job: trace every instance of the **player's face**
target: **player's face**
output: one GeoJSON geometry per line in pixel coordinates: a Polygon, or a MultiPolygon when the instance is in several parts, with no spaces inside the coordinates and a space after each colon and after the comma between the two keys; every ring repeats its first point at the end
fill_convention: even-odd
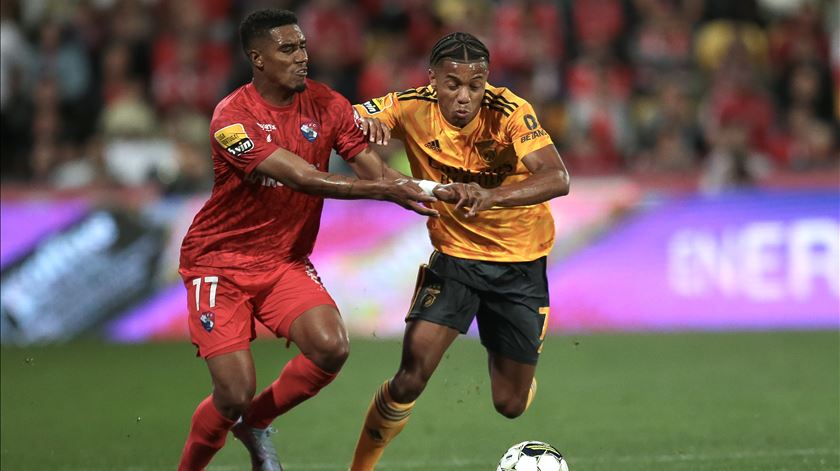
{"type": "Polygon", "coordinates": [[[257,65],[262,65],[262,71],[271,82],[295,92],[301,92],[306,88],[305,81],[308,71],[308,55],[306,49],[306,40],[298,25],[286,25],[270,29],[269,34],[269,39],[259,44],[258,54],[254,59],[257,65]]]}
{"type": "Polygon", "coordinates": [[[455,126],[462,127],[469,123],[477,114],[480,108],[483,97],[488,75],[488,66],[486,61],[460,62],[444,59],[432,68],[429,72],[431,85],[436,89],[439,107],[446,121],[455,126]]]}

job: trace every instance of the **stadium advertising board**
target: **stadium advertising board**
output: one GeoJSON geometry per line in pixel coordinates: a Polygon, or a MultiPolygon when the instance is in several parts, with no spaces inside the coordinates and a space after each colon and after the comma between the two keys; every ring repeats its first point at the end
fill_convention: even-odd
{"type": "MultiPolygon", "coordinates": [[[[640,201],[636,189],[619,180],[605,185],[579,185],[571,196],[553,201],[558,240],[549,262],[551,301],[550,328],[556,332],[632,330],[838,328],[838,248],[840,244],[837,192],[746,192],[711,198],[696,196],[640,201]]],[[[423,219],[394,206],[377,202],[355,201],[326,202],[320,237],[312,258],[324,283],[337,301],[349,330],[356,335],[401,336],[418,265],[425,262],[431,250],[423,219]]],[[[175,282],[109,325],[108,334],[116,340],[127,341],[187,337],[185,293],[182,283],[175,282]]]]}
{"type": "Polygon", "coordinates": [[[735,193],[712,198],[698,196],[666,201],[640,211],[583,250],[551,268],[552,328],[563,330],[630,330],[840,328],[840,283],[838,279],[840,232],[837,191],[770,192],[735,193]]]}
{"type": "Polygon", "coordinates": [[[129,215],[109,210],[91,210],[85,214],[76,207],[59,207],[52,208],[59,213],[66,209],[66,215],[55,217],[53,225],[43,230],[39,211],[11,211],[3,213],[4,251],[14,260],[4,264],[0,273],[0,337],[3,343],[27,344],[66,340],[89,329],[150,294],[154,285],[156,266],[161,251],[162,235],[160,230],[149,226],[129,215]],[[15,237],[7,240],[5,230],[10,227],[15,227],[15,237]],[[13,244],[14,252],[8,252],[7,243],[13,244]],[[73,219],[69,226],[61,223],[73,219]]]}

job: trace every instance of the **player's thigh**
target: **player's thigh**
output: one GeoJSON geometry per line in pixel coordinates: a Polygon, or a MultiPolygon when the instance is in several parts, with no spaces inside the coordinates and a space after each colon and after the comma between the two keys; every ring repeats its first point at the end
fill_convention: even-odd
{"type": "Polygon", "coordinates": [[[451,328],[463,334],[467,332],[479,306],[479,297],[477,292],[457,279],[461,268],[457,266],[457,259],[434,252],[428,265],[421,265],[419,269],[413,298],[406,318],[406,322],[419,320],[451,328]]]}
{"type": "Polygon", "coordinates": [[[400,365],[400,373],[405,374],[417,374],[421,380],[427,380],[437,367],[443,355],[459,334],[459,331],[451,327],[422,320],[416,319],[408,321],[404,335],[402,355],[400,365]]]}
{"type": "Polygon", "coordinates": [[[527,397],[530,388],[536,371],[536,364],[523,363],[493,352],[488,352],[488,363],[491,381],[491,389],[494,398],[518,398],[523,399],[527,397]]]}
{"type": "Polygon", "coordinates": [[[288,339],[296,344],[300,351],[307,357],[324,369],[332,371],[340,368],[349,353],[349,342],[346,329],[337,309],[331,305],[320,305],[309,309],[296,317],[289,330],[288,339]]]}
{"type": "Polygon", "coordinates": [[[254,301],[256,318],[277,336],[297,342],[301,339],[292,339],[292,327],[300,317],[309,317],[310,310],[315,313],[315,324],[325,328],[327,333],[344,332],[344,326],[335,303],[321,282],[313,265],[307,260],[290,263],[273,278],[254,301]],[[312,310],[317,307],[323,307],[323,309],[312,310]]]}
{"type": "Polygon", "coordinates": [[[545,273],[544,258],[533,262],[522,263],[500,264],[494,268],[500,271],[496,289],[482,293],[477,321],[481,342],[490,353],[510,359],[520,363],[536,365],[541,351],[547,327],[549,308],[548,288],[545,273]]]}
{"type": "Polygon", "coordinates": [[[255,393],[256,377],[254,364],[250,350],[240,350],[207,358],[206,362],[214,385],[214,402],[218,408],[237,406],[246,407],[255,393]]]}
{"type": "Polygon", "coordinates": [[[186,272],[182,275],[187,292],[188,325],[192,343],[198,348],[198,355],[206,359],[227,353],[248,349],[250,341],[255,337],[255,330],[252,304],[248,286],[245,281],[210,270],[186,272]]]}

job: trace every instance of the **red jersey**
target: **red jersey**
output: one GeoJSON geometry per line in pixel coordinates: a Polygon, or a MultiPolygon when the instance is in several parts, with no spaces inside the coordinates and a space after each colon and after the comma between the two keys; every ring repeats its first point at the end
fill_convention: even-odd
{"type": "Polygon", "coordinates": [[[311,253],[319,228],[323,198],[294,191],[255,169],[262,161],[280,147],[300,156],[318,170],[327,171],[331,150],[335,149],[344,159],[350,159],[366,148],[365,137],[357,125],[354,111],[347,99],[323,84],[307,79],[305,91],[295,94],[291,105],[274,106],[264,101],[251,83],[241,87],[226,97],[216,106],[210,125],[210,134],[215,177],[211,196],[195,217],[182,244],[180,261],[182,269],[209,267],[231,270],[262,271],[269,270],[284,262],[303,259],[311,253]]]}

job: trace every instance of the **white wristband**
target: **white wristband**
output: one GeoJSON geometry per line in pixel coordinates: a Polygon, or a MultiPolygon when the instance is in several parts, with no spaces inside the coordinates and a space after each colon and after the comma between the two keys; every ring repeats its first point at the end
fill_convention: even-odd
{"type": "Polygon", "coordinates": [[[424,192],[426,194],[430,196],[434,196],[433,190],[439,185],[439,183],[433,181],[425,180],[420,180],[416,182],[424,192]]]}

